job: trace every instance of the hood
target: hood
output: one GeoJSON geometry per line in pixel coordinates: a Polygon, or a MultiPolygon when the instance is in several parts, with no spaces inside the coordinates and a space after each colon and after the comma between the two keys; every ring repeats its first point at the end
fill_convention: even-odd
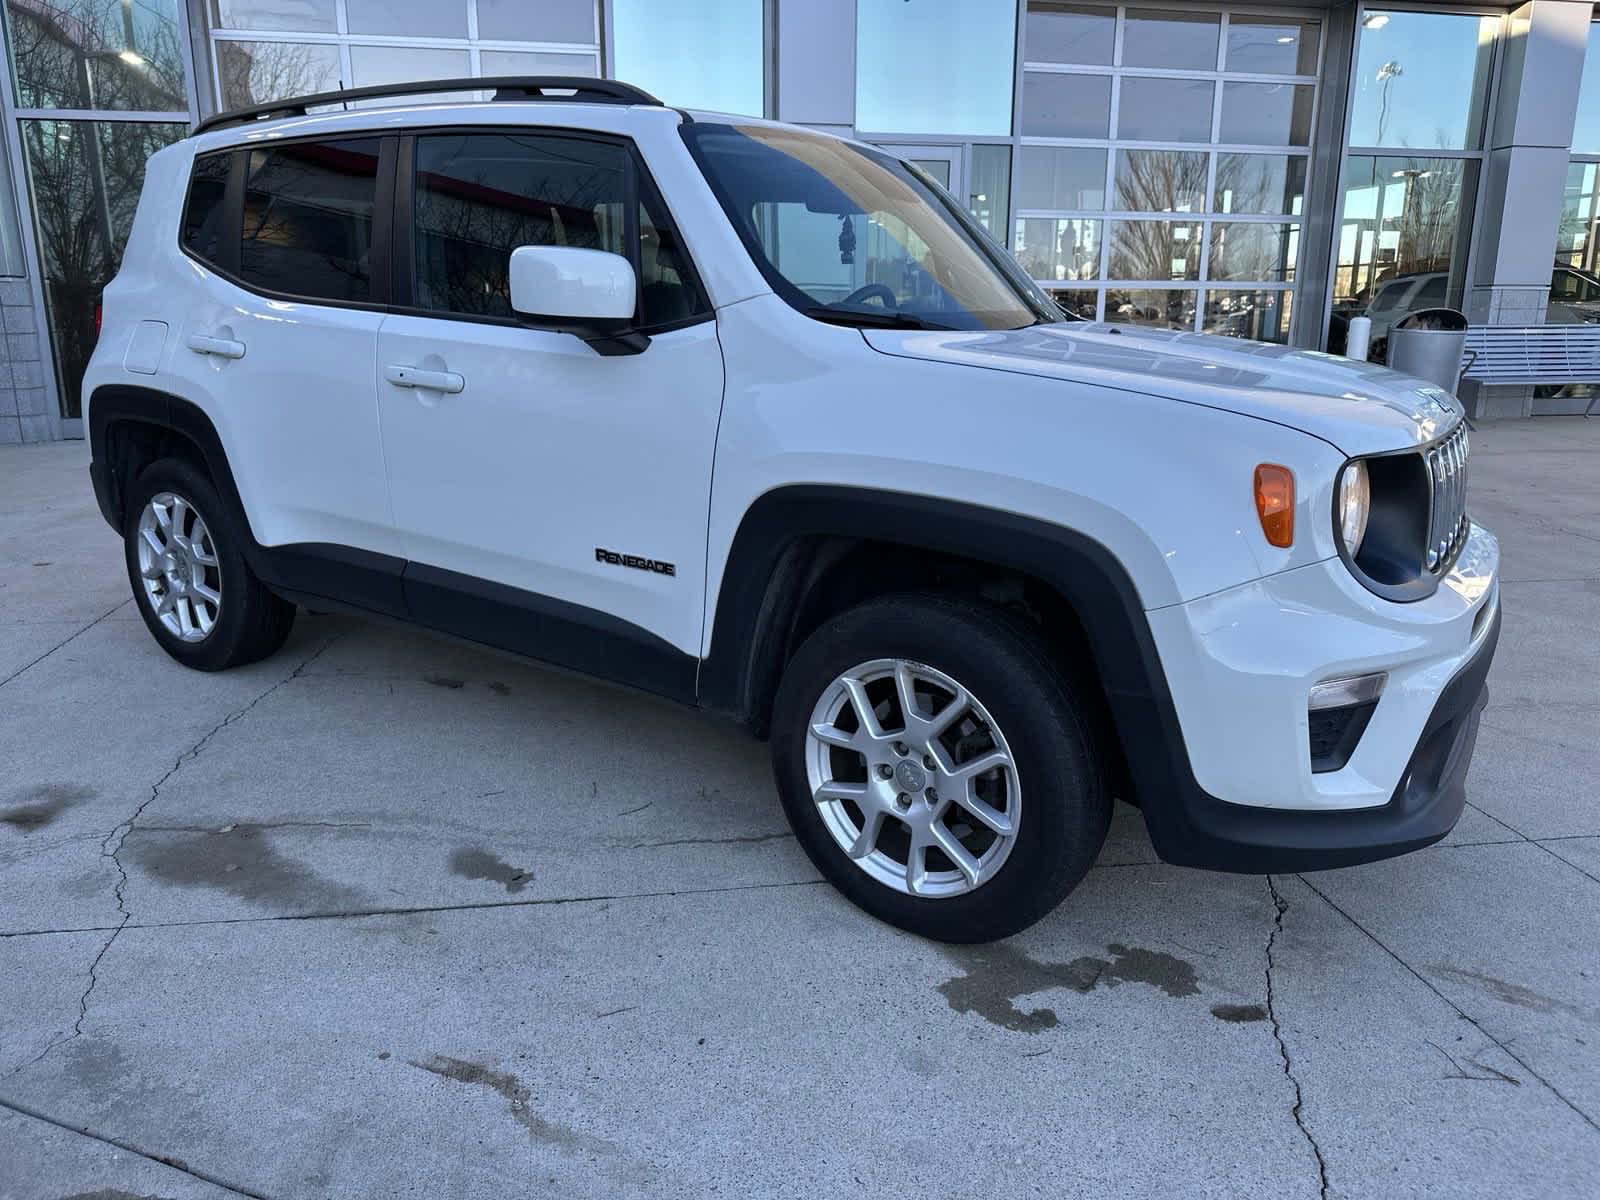
{"type": "Polygon", "coordinates": [[[1464,415],[1460,403],[1438,386],[1371,364],[1315,352],[1221,336],[1098,323],[1063,323],[1003,331],[914,331],[863,329],[866,342],[882,353],[1044,377],[1158,396],[1271,421],[1307,432],[1352,455],[1399,449],[1433,440],[1464,415]]]}

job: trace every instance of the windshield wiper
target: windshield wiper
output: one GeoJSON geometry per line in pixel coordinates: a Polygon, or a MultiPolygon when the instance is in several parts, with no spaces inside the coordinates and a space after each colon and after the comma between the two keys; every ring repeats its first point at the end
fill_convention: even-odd
{"type": "Polygon", "coordinates": [[[852,309],[843,309],[830,306],[813,306],[802,311],[804,315],[823,322],[847,326],[928,330],[950,330],[954,327],[933,322],[909,313],[891,311],[875,312],[852,309]]]}

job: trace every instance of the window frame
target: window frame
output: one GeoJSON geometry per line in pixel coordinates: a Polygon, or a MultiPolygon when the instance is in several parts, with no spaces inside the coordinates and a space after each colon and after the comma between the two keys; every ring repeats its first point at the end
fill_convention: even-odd
{"type": "Polygon", "coordinates": [[[277,139],[263,145],[235,145],[193,155],[175,234],[176,246],[184,256],[252,295],[295,303],[529,329],[526,319],[435,310],[416,304],[414,221],[415,197],[415,140],[418,136],[516,133],[614,144],[623,148],[628,166],[625,175],[625,233],[637,288],[636,316],[644,304],[638,214],[640,203],[652,202],[662,219],[660,228],[671,232],[681,250],[687,285],[692,288],[697,304],[695,313],[673,321],[630,325],[627,331],[655,336],[715,319],[716,313],[691,250],[632,138],[621,135],[569,127],[483,124],[450,124],[378,131],[368,129],[277,139]],[[248,157],[251,150],[330,141],[371,140],[375,137],[381,142],[374,203],[372,300],[341,300],[266,288],[243,278],[238,271],[248,157]],[[238,235],[229,239],[231,263],[212,262],[191,251],[184,243],[184,225],[199,159],[216,154],[231,155],[224,205],[226,226],[238,235]]]}
{"type": "Polygon", "coordinates": [[[614,145],[622,148],[627,166],[624,178],[624,237],[628,260],[634,271],[636,288],[635,318],[642,315],[644,301],[639,218],[640,205],[651,201],[663,219],[661,228],[670,230],[680,249],[686,270],[685,285],[691,288],[697,305],[694,314],[671,321],[629,325],[625,331],[653,336],[714,320],[716,315],[687,241],[680,232],[633,139],[624,135],[562,127],[511,125],[439,125],[400,131],[394,182],[390,301],[386,310],[401,315],[528,329],[529,323],[524,317],[461,313],[424,307],[416,303],[417,287],[415,256],[416,138],[426,136],[520,134],[614,145]]]}
{"type": "Polygon", "coordinates": [[[275,139],[268,143],[227,147],[193,156],[175,236],[180,253],[243,290],[265,298],[325,307],[384,312],[391,311],[389,300],[392,293],[392,235],[396,134],[369,130],[275,139]],[[361,301],[344,300],[267,288],[244,278],[240,272],[245,191],[249,155],[252,150],[273,150],[290,145],[379,140],[379,160],[374,182],[371,283],[372,299],[361,301]],[[215,153],[228,153],[231,159],[224,204],[226,226],[235,235],[229,239],[229,263],[212,262],[194,253],[184,244],[183,231],[198,160],[215,153]]]}

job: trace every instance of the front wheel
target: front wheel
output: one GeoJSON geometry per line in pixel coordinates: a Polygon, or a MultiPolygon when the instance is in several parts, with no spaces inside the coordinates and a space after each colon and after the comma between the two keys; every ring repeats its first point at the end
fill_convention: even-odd
{"type": "Polygon", "coordinates": [[[1005,937],[1034,923],[1058,904],[1086,873],[1105,838],[1111,801],[1084,700],[1048,658],[1028,627],[1002,612],[939,597],[894,597],[866,603],[826,623],[803,643],[784,673],[774,708],[772,749],[779,792],[796,835],[819,870],[855,904],[893,925],[946,942],[979,942],[1005,937]]]}
{"type": "Polygon", "coordinates": [[[177,661],[199,670],[215,671],[256,661],[275,652],[288,637],[294,618],[294,606],[268,591],[247,565],[241,546],[245,535],[219,498],[207,476],[183,459],[162,459],[141,472],[130,491],[124,530],[126,568],[142,617],[160,646],[177,661]]]}

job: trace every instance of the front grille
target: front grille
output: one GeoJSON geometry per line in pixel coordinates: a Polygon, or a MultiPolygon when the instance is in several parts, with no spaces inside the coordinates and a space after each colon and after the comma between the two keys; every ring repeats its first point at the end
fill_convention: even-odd
{"type": "Polygon", "coordinates": [[[1433,575],[1442,575],[1453,565],[1466,540],[1470,526],[1466,513],[1467,467],[1470,447],[1465,422],[1460,422],[1449,435],[1423,452],[1431,495],[1425,567],[1433,575]]]}

